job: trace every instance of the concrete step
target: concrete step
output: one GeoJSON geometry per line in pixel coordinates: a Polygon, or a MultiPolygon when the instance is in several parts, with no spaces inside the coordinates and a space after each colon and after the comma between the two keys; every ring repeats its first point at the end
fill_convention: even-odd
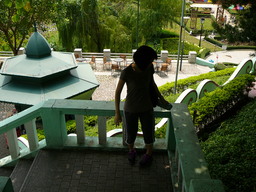
{"type": "Polygon", "coordinates": [[[11,178],[14,190],[14,192],[19,192],[26,177],[29,172],[31,166],[33,162],[33,159],[20,159],[13,170],[12,174],[10,175],[10,179],[11,178]]]}

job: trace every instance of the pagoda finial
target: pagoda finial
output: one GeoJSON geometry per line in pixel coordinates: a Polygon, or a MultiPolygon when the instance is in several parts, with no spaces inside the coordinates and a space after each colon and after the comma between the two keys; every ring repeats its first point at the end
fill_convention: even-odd
{"type": "Polygon", "coordinates": [[[37,32],[37,29],[36,22],[34,22],[34,29],[35,31],[33,32],[37,32]]]}

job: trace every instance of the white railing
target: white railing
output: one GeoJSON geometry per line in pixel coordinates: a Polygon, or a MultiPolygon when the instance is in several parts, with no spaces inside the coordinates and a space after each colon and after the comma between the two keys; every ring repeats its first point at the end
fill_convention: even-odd
{"type": "MultiPolygon", "coordinates": [[[[31,107],[0,122],[0,134],[7,134],[10,153],[11,155],[0,160],[0,166],[10,163],[27,154],[31,154],[43,147],[51,148],[82,147],[119,148],[124,148],[123,139],[119,137],[115,138],[108,138],[106,131],[106,117],[114,116],[115,111],[114,106],[114,102],[98,101],[66,100],[48,100],[43,103],[31,107]],[[97,138],[85,136],[83,116],[90,116],[98,116],[98,131],[99,135],[97,138]],[[29,147],[28,151],[20,151],[17,140],[16,127],[22,124],[24,124],[28,135],[29,147]],[[68,135],[66,130],[65,115],[70,114],[75,115],[77,128],[76,135],[68,135]],[[35,119],[41,117],[46,140],[38,142],[35,119]]],[[[163,110],[159,108],[154,108],[155,117],[165,118],[169,118],[165,139],[157,139],[154,145],[155,150],[163,149],[168,151],[171,168],[171,172],[174,191],[197,192],[205,191],[203,189],[211,189],[211,191],[220,192],[224,191],[221,182],[217,180],[212,180],[209,174],[205,160],[202,153],[192,120],[188,111],[187,105],[174,103],[171,111],[163,110]],[[196,188],[200,185],[200,189],[196,188]]],[[[140,148],[144,147],[143,139],[136,138],[136,147],[140,148]]]]}

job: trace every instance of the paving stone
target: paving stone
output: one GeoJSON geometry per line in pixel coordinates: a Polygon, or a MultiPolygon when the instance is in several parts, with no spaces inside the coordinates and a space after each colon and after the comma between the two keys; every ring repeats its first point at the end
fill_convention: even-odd
{"type": "Polygon", "coordinates": [[[172,191],[170,169],[167,170],[168,160],[166,152],[156,152],[154,155],[154,160],[150,168],[140,168],[138,164],[131,166],[128,162],[126,152],[116,151],[107,152],[105,151],[81,150],[41,150],[33,163],[33,170],[29,174],[22,190],[22,192],[37,191],[44,190],[44,192],[51,191],[107,191],[105,192],[112,191],[159,191],[163,192],[168,191],[172,191]],[[73,163],[75,156],[77,158],[75,162],[82,162],[83,165],[77,170],[75,163],[73,163]],[[91,168],[87,167],[91,164],[91,168]],[[158,186],[160,182],[162,186],[158,186]]]}

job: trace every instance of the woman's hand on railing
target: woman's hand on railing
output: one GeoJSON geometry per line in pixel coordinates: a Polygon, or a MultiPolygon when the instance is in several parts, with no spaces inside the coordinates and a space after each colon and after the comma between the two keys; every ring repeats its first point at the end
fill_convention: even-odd
{"type": "Polygon", "coordinates": [[[120,113],[116,113],[115,115],[114,122],[116,125],[117,127],[122,121],[122,119],[120,113]]]}

